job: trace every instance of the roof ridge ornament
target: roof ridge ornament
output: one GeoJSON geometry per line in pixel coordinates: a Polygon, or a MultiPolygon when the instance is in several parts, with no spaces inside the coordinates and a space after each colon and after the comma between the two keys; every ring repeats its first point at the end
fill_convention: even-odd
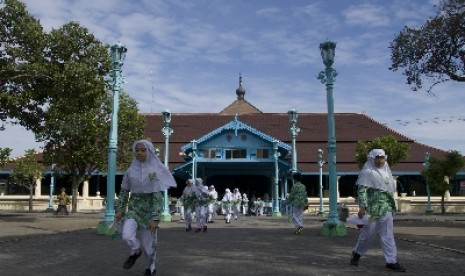
{"type": "Polygon", "coordinates": [[[245,90],[242,85],[242,74],[243,73],[239,72],[239,86],[236,90],[237,100],[244,100],[245,92],[245,90]]]}

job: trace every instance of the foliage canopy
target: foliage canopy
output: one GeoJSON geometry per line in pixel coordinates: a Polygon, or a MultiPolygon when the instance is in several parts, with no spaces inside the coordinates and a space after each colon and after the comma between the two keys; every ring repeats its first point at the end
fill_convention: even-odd
{"type": "Polygon", "coordinates": [[[406,77],[407,84],[415,91],[422,88],[426,80],[431,81],[428,92],[437,84],[449,81],[465,82],[465,0],[442,0],[437,7],[437,13],[435,17],[428,19],[421,27],[411,27],[405,26],[390,44],[392,65],[389,69],[395,71],[401,69],[406,77]]]}
{"type": "MultiPolygon", "coordinates": [[[[33,131],[37,141],[44,142],[44,163],[49,164],[56,164],[56,170],[70,175],[72,180],[73,202],[72,212],[76,211],[78,187],[82,181],[98,170],[102,172],[106,170],[108,135],[112,110],[113,96],[112,86],[116,80],[109,81],[108,77],[113,69],[109,54],[109,46],[103,43],[88,30],[77,22],[70,22],[48,32],[44,32],[40,22],[27,12],[25,5],[17,0],[0,0],[0,112],[5,112],[11,120],[33,131]]],[[[117,161],[119,165],[128,163],[131,157],[128,153],[129,146],[133,141],[143,137],[144,121],[142,116],[138,114],[137,103],[122,91],[119,98],[118,121],[118,148],[123,149],[118,152],[117,161]]]]}
{"type": "Polygon", "coordinates": [[[367,154],[373,149],[383,149],[388,156],[388,162],[391,167],[400,162],[407,160],[408,157],[409,147],[408,143],[398,142],[393,136],[389,135],[388,136],[378,137],[369,142],[362,141],[358,141],[356,151],[356,156],[355,158],[358,164],[361,169],[367,160],[367,154]]]}

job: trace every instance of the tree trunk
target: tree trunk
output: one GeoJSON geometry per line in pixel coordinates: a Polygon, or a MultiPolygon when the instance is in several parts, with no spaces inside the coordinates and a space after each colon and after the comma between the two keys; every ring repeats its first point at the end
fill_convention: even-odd
{"type": "Polygon", "coordinates": [[[72,206],[71,211],[72,213],[76,213],[77,211],[78,195],[79,193],[78,189],[82,178],[76,175],[73,175],[72,180],[72,206]]]}
{"type": "MultiPolygon", "coordinates": [[[[29,212],[32,212],[33,210],[33,197],[34,189],[35,185],[33,184],[29,187],[29,212]]],[[[35,179],[34,181],[33,183],[35,183],[35,179]]]]}
{"type": "Polygon", "coordinates": [[[77,202],[78,190],[76,186],[77,186],[76,181],[77,183],[77,178],[78,177],[74,176],[72,178],[72,200],[71,211],[72,213],[76,213],[77,211],[77,202]]]}

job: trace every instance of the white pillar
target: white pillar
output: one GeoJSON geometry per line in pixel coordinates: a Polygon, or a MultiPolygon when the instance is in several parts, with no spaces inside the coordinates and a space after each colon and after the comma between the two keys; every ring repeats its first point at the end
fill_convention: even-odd
{"type": "Polygon", "coordinates": [[[397,205],[397,201],[396,201],[398,197],[397,187],[398,177],[400,176],[393,176],[394,182],[394,187],[393,198],[396,202],[397,205]]]}
{"type": "Polygon", "coordinates": [[[394,187],[393,197],[395,204],[396,210],[400,211],[398,200],[399,196],[398,195],[397,189],[398,177],[400,176],[393,176],[394,181],[394,185],[395,189],[394,187]]]}
{"type": "Polygon", "coordinates": [[[41,178],[39,178],[35,180],[35,197],[40,197],[41,195],[41,178]]]}
{"type": "Polygon", "coordinates": [[[89,196],[89,182],[88,180],[84,180],[83,182],[83,186],[82,190],[83,194],[83,199],[86,200],[89,196]]]}
{"type": "Polygon", "coordinates": [[[450,191],[448,190],[445,192],[444,199],[445,197],[445,201],[450,201],[451,199],[450,191]]]}
{"type": "Polygon", "coordinates": [[[337,180],[336,184],[337,188],[337,203],[339,200],[340,196],[339,185],[339,181],[341,177],[342,176],[337,176],[337,180]]]}
{"type": "MultiPolygon", "coordinates": [[[[444,195],[444,200],[446,201],[450,201],[450,191],[448,190],[447,189],[444,195]]],[[[445,175],[444,180],[448,185],[450,184],[450,180],[448,176],[446,176],[445,175]]]]}

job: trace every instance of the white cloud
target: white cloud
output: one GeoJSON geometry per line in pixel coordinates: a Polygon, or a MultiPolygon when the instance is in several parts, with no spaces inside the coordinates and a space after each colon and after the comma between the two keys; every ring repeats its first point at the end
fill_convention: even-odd
{"type": "MultiPolygon", "coordinates": [[[[27,0],[28,10],[49,30],[72,20],[78,21],[105,43],[112,44],[119,41],[126,45],[128,52],[123,68],[123,73],[127,81],[123,89],[138,102],[141,112],[160,112],[167,108],[174,112],[218,112],[235,100],[239,72],[243,73],[246,99],[264,112],[285,112],[293,106],[300,112],[327,112],[325,86],[316,79],[317,74],[324,68],[319,51],[319,44],[327,39],[337,42],[335,68],[339,72],[334,87],[335,112],[363,112],[405,135],[427,144],[445,149],[455,148],[465,153],[465,144],[461,138],[464,121],[400,125],[398,120],[415,122],[415,118],[445,118],[463,115],[461,103],[465,102],[465,95],[457,84],[451,83],[437,86],[434,91],[439,98],[428,97],[424,92],[411,92],[400,72],[390,72],[390,53],[388,47],[394,36],[406,25],[420,25],[436,12],[430,1],[414,0],[372,1],[362,0],[346,1],[326,0],[301,2],[297,1],[242,0],[234,1],[115,0],[111,1],[103,0],[27,0]]],[[[25,149],[35,145],[33,136],[24,135],[14,127],[7,126],[7,131],[0,133],[0,147],[10,146],[21,154],[25,149]]]]}
{"type": "Polygon", "coordinates": [[[346,10],[343,13],[346,19],[346,22],[351,25],[357,25],[362,26],[366,28],[378,27],[382,27],[389,26],[391,22],[390,17],[385,13],[389,12],[384,8],[374,4],[361,4],[359,5],[352,5],[346,10]]]}
{"type": "Polygon", "coordinates": [[[257,16],[262,17],[268,18],[272,18],[276,16],[281,11],[278,8],[274,7],[267,7],[269,8],[264,8],[259,10],[256,12],[257,16]]]}

